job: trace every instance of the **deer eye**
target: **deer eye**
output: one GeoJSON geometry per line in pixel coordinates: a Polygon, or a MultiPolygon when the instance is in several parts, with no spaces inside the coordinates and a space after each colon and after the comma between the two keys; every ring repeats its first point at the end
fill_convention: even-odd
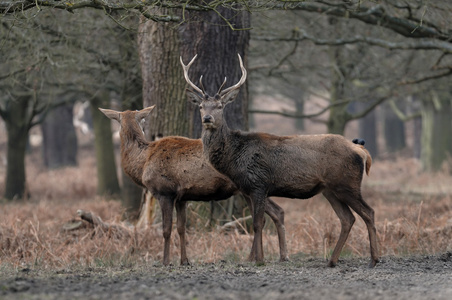
{"type": "Polygon", "coordinates": [[[217,106],[217,108],[221,109],[223,106],[220,102],[217,106]]]}
{"type": "Polygon", "coordinates": [[[203,109],[203,105],[201,103],[199,106],[200,109],[203,109]]]}

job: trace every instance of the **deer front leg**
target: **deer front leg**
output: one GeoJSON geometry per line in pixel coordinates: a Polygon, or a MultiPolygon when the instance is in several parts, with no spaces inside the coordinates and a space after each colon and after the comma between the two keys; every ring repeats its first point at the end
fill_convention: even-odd
{"type": "Polygon", "coordinates": [[[185,228],[186,222],[186,202],[184,201],[177,201],[176,203],[177,219],[177,230],[180,238],[181,256],[181,265],[188,265],[190,264],[187,257],[186,250],[185,228]]]}
{"type": "Polygon", "coordinates": [[[258,195],[256,194],[251,196],[254,208],[253,221],[254,236],[253,247],[255,250],[255,259],[257,265],[263,265],[264,263],[263,243],[262,236],[262,232],[264,224],[264,220],[265,216],[264,215],[266,204],[266,199],[265,195],[258,195]]]}
{"type": "Polygon", "coordinates": [[[164,242],[163,262],[164,266],[169,264],[170,249],[170,243],[172,227],[172,218],[173,206],[173,202],[171,198],[165,198],[167,197],[159,199],[159,200],[162,212],[162,222],[164,242]]]}
{"type": "MultiPolygon", "coordinates": [[[[253,203],[250,197],[246,195],[243,194],[244,197],[250,210],[250,215],[254,217],[254,210],[253,203]]],[[[248,261],[255,261],[256,259],[256,251],[254,242],[254,238],[253,241],[252,246],[248,259],[248,261]]]]}

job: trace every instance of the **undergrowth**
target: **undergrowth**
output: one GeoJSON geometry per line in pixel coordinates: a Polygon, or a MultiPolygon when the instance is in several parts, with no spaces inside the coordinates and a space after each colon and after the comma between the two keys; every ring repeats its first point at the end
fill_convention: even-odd
{"type": "MultiPolygon", "coordinates": [[[[27,159],[29,185],[32,198],[24,201],[2,202],[0,206],[0,269],[53,268],[70,268],[78,266],[105,268],[112,266],[132,267],[143,263],[161,265],[163,253],[163,237],[160,223],[144,228],[135,228],[121,221],[123,210],[119,201],[96,197],[95,163],[87,154],[78,167],[66,168],[48,171],[33,162],[33,157],[27,159]],[[121,235],[88,226],[69,231],[63,228],[66,223],[77,218],[77,209],[94,212],[106,222],[120,226],[131,234],[121,235]]],[[[411,160],[401,158],[393,162],[376,161],[372,167],[371,176],[364,179],[363,198],[374,208],[381,255],[433,254],[452,250],[452,225],[451,176],[444,173],[435,175],[418,173],[419,166],[411,160]]],[[[308,200],[274,199],[285,209],[286,236],[289,255],[294,259],[311,256],[328,258],[340,234],[340,222],[327,202],[321,195],[308,200]]],[[[208,229],[202,226],[205,222],[200,222],[188,228],[188,255],[191,262],[215,262],[223,261],[245,262],[248,257],[252,242],[252,235],[237,231],[224,232],[218,229],[208,229]]],[[[342,257],[355,256],[370,257],[367,228],[357,215],[356,221],[342,253],[342,257]]],[[[264,233],[264,252],[267,260],[276,261],[279,257],[278,238],[270,225],[264,233]]],[[[171,244],[171,260],[174,265],[179,265],[180,249],[179,239],[174,227],[171,244]]],[[[0,182],[4,182],[4,170],[0,171],[0,182]]]]}

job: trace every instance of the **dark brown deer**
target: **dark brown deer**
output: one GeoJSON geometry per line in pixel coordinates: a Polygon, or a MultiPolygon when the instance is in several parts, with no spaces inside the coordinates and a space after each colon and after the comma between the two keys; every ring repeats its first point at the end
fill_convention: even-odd
{"type": "MultiPolygon", "coordinates": [[[[142,119],[148,116],[154,107],[154,106],[138,111],[126,111],[122,112],[106,109],[99,109],[109,118],[117,121],[121,124],[120,133],[120,141],[121,163],[124,172],[133,179],[135,183],[147,189],[158,199],[162,212],[162,221],[164,241],[164,250],[163,265],[169,264],[170,239],[172,228],[172,213],[175,205],[177,213],[177,230],[180,237],[181,249],[181,264],[189,264],[186,252],[185,230],[186,216],[186,201],[198,201],[221,200],[226,199],[239,192],[237,188],[228,178],[214,170],[202,155],[202,143],[200,139],[190,139],[176,136],[166,137],[154,142],[147,141],[139,124],[142,119]]],[[[281,261],[288,260],[285,239],[284,210],[269,198],[264,211],[272,218],[276,226],[279,238],[280,256],[281,261]]],[[[255,249],[251,248],[250,260],[255,260],[255,249]]],[[[245,197],[252,212],[253,210],[250,199],[245,197]]]]}
{"type": "MultiPolygon", "coordinates": [[[[231,179],[242,193],[251,197],[254,208],[253,223],[255,235],[253,245],[256,249],[256,263],[263,263],[264,257],[262,243],[263,214],[267,196],[277,196],[304,199],[312,197],[321,192],[330,203],[340,220],[341,224],[340,236],[327,266],[335,266],[355,220],[350,208],[354,210],[364,221],[367,226],[370,243],[371,267],[375,266],[378,261],[377,240],[373,209],[363,199],[361,193],[361,183],[364,170],[368,173],[371,165],[371,155],[362,145],[346,140],[343,136],[330,134],[314,135],[279,136],[263,133],[249,133],[229,129],[223,117],[224,107],[235,99],[241,86],[246,80],[246,70],[239,54],[242,76],[238,83],[226,89],[222,89],[226,81],[222,85],[216,95],[210,96],[190,81],[188,71],[196,56],[186,66],[180,58],[186,80],[193,90],[187,89],[188,99],[199,105],[203,127],[202,138],[204,153],[214,168],[231,179]]],[[[202,88],[202,75],[199,83],[202,88]]]]}

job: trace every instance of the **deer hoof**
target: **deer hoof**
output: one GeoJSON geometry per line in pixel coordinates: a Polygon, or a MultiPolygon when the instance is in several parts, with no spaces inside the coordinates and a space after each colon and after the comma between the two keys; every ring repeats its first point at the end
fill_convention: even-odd
{"type": "Polygon", "coordinates": [[[374,268],[379,261],[380,263],[380,260],[378,259],[371,259],[371,260],[368,266],[370,268],[374,268]]]}
{"type": "Polygon", "coordinates": [[[332,268],[336,267],[336,263],[332,261],[329,261],[327,265],[328,267],[332,268]]]}
{"type": "Polygon", "coordinates": [[[289,262],[290,260],[288,256],[284,256],[286,257],[282,257],[280,258],[280,262],[289,262]]]}

